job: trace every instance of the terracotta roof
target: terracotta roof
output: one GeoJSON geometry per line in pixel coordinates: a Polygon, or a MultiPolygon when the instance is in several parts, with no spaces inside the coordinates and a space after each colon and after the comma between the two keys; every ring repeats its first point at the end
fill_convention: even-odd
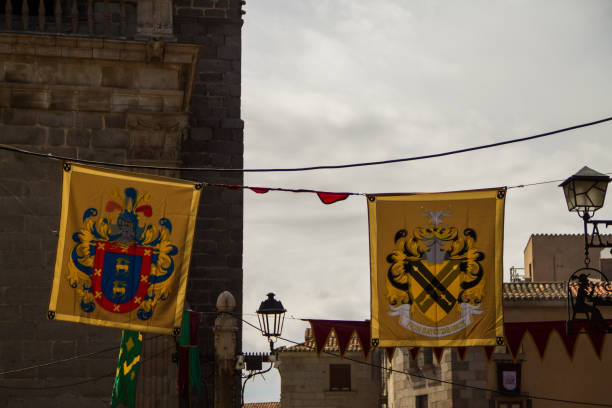
{"type": "Polygon", "coordinates": [[[280,402],[257,402],[255,403],[247,403],[243,405],[243,408],[279,408],[280,406],[280,402]]]}
{"type": "Polygon", "coordinates": [[[513,301],[520,300],[563,300],[567,299],[567,295],[566,282],[521,282],[519,283],[503,283],[503,296],[504,300],[509,300],[513,301]]]}
{"type": "MultiPolygon", "coordinates": [[[[290,352],[304,352],[315,351],[316,347],[311,328],[307,328],[305,332],[305,342],[291,347],[281,348],[281,351],[290,352]]],[[[331,331],[326,343],[323,351],[334,352],[339,352],[337,340],[334,331],[331,331]]],[[[362,348],[360,343],[356,334],[353,335],[345,352],[362,352],[362,348]]]]}
{"type": "MultiPolygon", "coordinates": [[[[565,237],[569,236],[576,237],[584,237],[584,234],[580,233],[535,233],[530,235],[538,237],[542,236],[547,237],[565,237]]],[[[599,234],[603,237],[604,236],[612,236],[612,234],[599,234]]]]}
{"type": "MultiPolygon", "coordinates": [[[[567,282],[521,282],[519,283],[503,283],[503,298],[508,301],[529,300],[541,300],[546,301],[567,300],[567,282]]],[[[612,283],[601,282],[597,282],[594,287],[594,295],[608,299],[612,299],[612,283]]],[[[578,283],[573,281],[570,285],[573,294],[576,296],[578,283]]]]}
{"type": "MultiPolygon", "coordinates": [[[[567,300],[567,282],[519,282],[517,283],[503,283],[503,299],[507,301],[548,301],[567,300]]],[[[305,332],[305,342],[295,346],[278,348],[280,352],[312,352],[316,350],[316,347],[311,328],[307,328],[305,332]]],[[[606,290],[606,282],[598,282],[595,288],[594,294],[603,298],[612,300],[612,283],[607,283],[608,290],[606,290]]],[[[339,352],[337,341],[335,334],[332,329],[323,351],[335,352],[339,352]]],[[[356,334],[353,334],[346,352],[362,352],[361,345],[356,334]]],[[[577,290],[577,282],[572,282],[570,286],[575,296],[577,290]]],[[[261,408],[259,407],[250,407],[253,408],[261,408]]]]}

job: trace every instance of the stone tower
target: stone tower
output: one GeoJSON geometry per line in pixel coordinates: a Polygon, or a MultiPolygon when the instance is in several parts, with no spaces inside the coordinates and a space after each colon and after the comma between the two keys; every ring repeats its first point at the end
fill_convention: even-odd
{"type": "MultiPolygon", "coordinates": [[[[0,0],[0,144],[64,157],[109,162],[170,167],[242,168],[243,162],[243,123],[240,117],[242,1],[236,0],[86,0],[0,0]]],[[[45,320],[56,250],[61,191],[61,162],[0,150],[0,331],[0,373],[0,406],[73,406],[108,407],[121,333],[120,330],[45,320]]],[[[198,337],[204,383],[202,396],[193,406],[213,406],[213,333],[216,298],[225,289],[235,295],[238,311],[242,306],[242,191],[210,187],[204,189],[199,210],[186,299],[192,309],[203,313],[198,337]]],[[[175,382],[176,368],[171,358],[175,350],[173,337],[146,335],[137,400],[139,406],[178,406],[175,382]]],[[[242,184],[242,172],[199,172],[178,170],[155,173],[218,184],[242,184]]]]}

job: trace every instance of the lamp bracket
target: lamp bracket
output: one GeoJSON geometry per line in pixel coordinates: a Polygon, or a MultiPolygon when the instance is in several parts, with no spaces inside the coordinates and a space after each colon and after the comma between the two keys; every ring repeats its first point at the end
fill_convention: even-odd
{"type": "Polygon", "coordinates": [[[612,248],[612,242],[605,240],[601,236],[599,228],[602,226],[605,228],[612,226],[612,220],[591,220],[587,213],[583,218],[585,225],[585,249],[592,248],[612,248]],[[592,226],[591,234],[589,239],[589,234],[587,234],[587,224],[592,226]]]}

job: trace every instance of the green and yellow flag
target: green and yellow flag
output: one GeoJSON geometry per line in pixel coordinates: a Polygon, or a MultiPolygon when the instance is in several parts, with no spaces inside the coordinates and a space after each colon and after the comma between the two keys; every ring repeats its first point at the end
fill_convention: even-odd
{"type": "Polygon", "coordinates": [[[135,398],[138,370],[141,358],[142,340],[142,334],[138,332],[123,330],[115,380],[112,395],[111,408],[115,408],[120,404],[132,408],[135,406],[135,398]]]}
{"type": "Polygon", "coordinates": [[[383,347],[406,346],[420,346],[431,347],[493,345],[503,337],[502,290],[502,264],[505,188],[446,193],[388,195],[368,195],[369,231],[370,235],[372,336],[383,347]]]}
{"type": "Polygon", "coordinates": [[[195,223],[202,184],[169,178],[144,175],[65,163],[64,168],[61,216],[56,263],[48,316],[49,318],[131,330],[169,334],[178,334],[181,324],[195,223]]]}

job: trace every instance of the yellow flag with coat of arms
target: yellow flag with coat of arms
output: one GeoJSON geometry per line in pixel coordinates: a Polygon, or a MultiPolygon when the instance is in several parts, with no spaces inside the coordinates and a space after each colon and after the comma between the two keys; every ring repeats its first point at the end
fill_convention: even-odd
{"type": "Polygon", "coordinates": [[[406,346],[432,347],[494,345],[503,342],[502,280],[502,265],[505,188],[443,193],[368,195],[371,277],[372,339],[383,347],[406,346]]]}
{"type": "Polygon", "coordinates": [[[48,318],[146,332],[176,334],[180,331],[197,211],[202,185],[194,182],[79,165],[64,162],[62,202],[57,254],[48,318]]]}

